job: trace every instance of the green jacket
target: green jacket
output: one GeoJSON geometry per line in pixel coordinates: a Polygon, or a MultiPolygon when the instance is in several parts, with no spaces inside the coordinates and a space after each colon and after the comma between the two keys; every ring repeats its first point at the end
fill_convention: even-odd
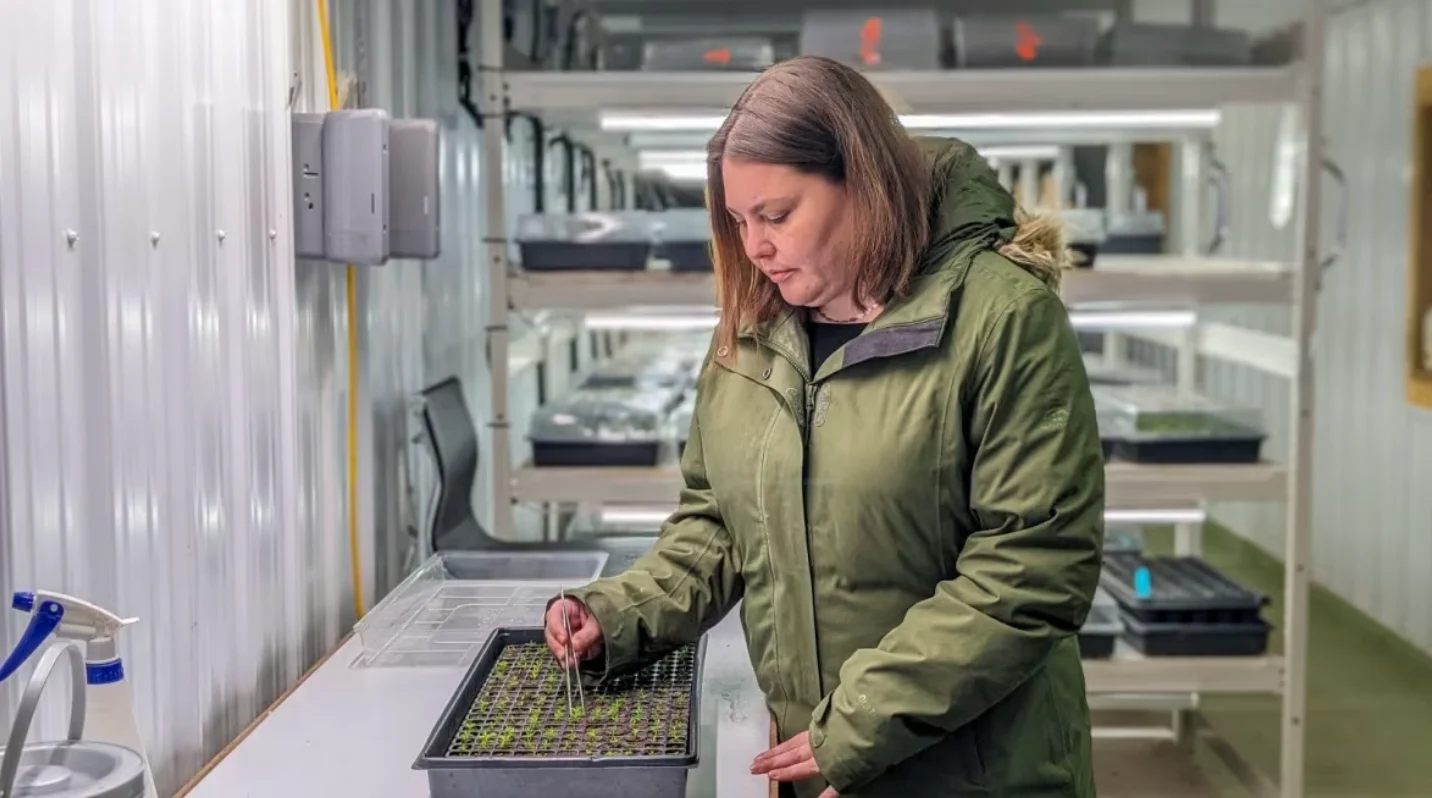
{"type": "MultiPolygon", "coordinates": [[[[1091,395],[1076,339],[1057,291],[996,251],[1016,237],[1015,204],[980,156],[962,142],[924,140],[935,179],[931,245],[913,288],[811,375],[804,327],[797,312],[741,338],[734,359],[707,358],[682,467],[686,488],[656,547],[627,572],[576,591],[604,630],[608,672],[626,670],[698,637],[739,603],[753,667],[784,740],[808,729],[823,778],[843,796],[1094,797],[1089,715],[1076,634],[1087,616],[1101,564],[1104,469],[1091,395]]],[[[815,780],[795,785],[799,796],[814,796],[825,786],[815,780]]],[[[1020,252],[1051,258],[1020,233],[1020,252]]]]}

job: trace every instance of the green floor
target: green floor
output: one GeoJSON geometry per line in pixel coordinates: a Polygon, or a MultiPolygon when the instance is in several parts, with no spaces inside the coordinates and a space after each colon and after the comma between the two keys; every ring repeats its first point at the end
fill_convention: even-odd
{"type": "MultiPolygon", "coordinates": [[[[1432,795],[1432,658],[1326,590],[1315,586],[1310,605],[1309,693],[1306,744],[1308,798],[1427,798],[1432,795]]],[[[1268,774],[1278,774],[1280,739],[1280,704],[1275,697],[1216,696],[1205,699],[1205,714],[1221,734],[1268,774]]],[[[1231,576],[1274,597],[1265,617],[1281,627],[1283,570],[1279,562],[1231,533],[1211,528],[1205,535],[1205,558],[1231,576]]],[[[1168,549],[1172,536],[1153,535],[1148,542],[1149,549],[1168,549]]],[[[1281,635],[1274,634],[1275,650],[1281,648],[1281,635]]],[[[1221,786],[1227,783],[1226,774],[1216,779],[1221,786]]]]}

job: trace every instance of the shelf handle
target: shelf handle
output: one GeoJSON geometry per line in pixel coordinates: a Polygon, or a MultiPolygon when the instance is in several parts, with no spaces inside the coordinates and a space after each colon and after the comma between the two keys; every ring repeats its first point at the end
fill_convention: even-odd
{"type": "Polygon", "coordinates": [[[1350,207],[1346,173],[1337,162],[1330,157],[1325,157],[1322,164],[1323,168],[1338,186],[1339,199],[1337,204],[1335,228],[1336,236],[1320,264],[1322,272],[1326,272],[1340,259],[1345,252],[1349,229],[1349,219],[1350,207]]]}
{"type": "Polygon", "coordinates": [[[1232,193],[1231,178],[1227,166],[1209,149],[1209,181],[1214,193],[1213,235],[1206,249],[1207,256],[1216,255],[1227,240],[1231,229],[1231,215],[1232,193]]]}

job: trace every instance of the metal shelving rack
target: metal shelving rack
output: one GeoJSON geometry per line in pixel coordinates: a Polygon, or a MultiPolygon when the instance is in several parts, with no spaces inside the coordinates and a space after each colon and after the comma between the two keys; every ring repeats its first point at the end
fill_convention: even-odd
{"type": "MultiPolygon", "coordinates": [[[[1282,654],[1251,658],[1144,658],[1121,647],[1112,660],[1085,662],[1090,692],[1176,711],[1171,735],[1185,742],[1202,737],[1256,795],[1301,796],[1303,789],[1310,535],[1313,375],[1310,351],[1324,250],[1316,221],[1321,218],[1323,157],[1321,87],[1326,0],[1312,0],[1304,20],[1300,61],[1289,67],[1240,69],[1108,69],[942,72],[883,72],[872,76],[903,111],[929,113],[1210,108],[1232,103],[1290,103],[1301,111],[1305,144],[1298,178],[1302,198],[1298,254],[1293,264],[1270,264],[1199,256],[1102,258],[1098,269],[1070,273],[1064,293],[1068,301],[1160,302],[1192,306],[1232,302],[1282,303],[1293,308],[1294,336],[1281,342],[1221,326],[1165,336],[1163,342],[1181,346],[1180,383],[1192,382],[1198,357],[1227,355],[1238,363],[1282,363],[1270,370],[1293,379],[1289,457],[1283,464],[1158,466],[1110,463],[1107,469],[1109,506],[1156,506],[1173,502],[1280,501],[1288,505],[1285,545],[1285,601],[1282,654]],[[1258,693],[1279,695],[1282,703],[1281,771],[1277,781],[1258,771],[1216,735],[1196,712],[1198,693],[1258,693]]],[[[663,109],[718,114],[732,103],[751,76],[725,73],[580,73],[504,71],[502,62],[502,12],[499,0],[481,0],[482,82],[486,109],[543,114],[561,122],[590,117],[596,111],[663,109]]],[[[486,238],[492,406],[492,451],[509,452],[509,361],[509,313],[516,310],[614,311],[638,305],[713,305],[711,276],[652,273],[521,274],[509,265],[507,239],[500,233],[486,238]]],[[[677,468],[517,468],[501,455],[486,462],[494,487],[494,530],[499,537],[510,534],[513,503],[671,504],[681,481],[677,468]]],[[[485,178],[487,230],[505,230],[503,181],[485,178]]],[[[483,133],[485,163],[502,163],[505,142],[501,124],[486,124],[483,133]]],[[[1197,547],[1196,530],[1180,529],[1180,548],[1197,547]]],[[[1195,163],[1184,182],[1202,177],[1195,163]]]]}

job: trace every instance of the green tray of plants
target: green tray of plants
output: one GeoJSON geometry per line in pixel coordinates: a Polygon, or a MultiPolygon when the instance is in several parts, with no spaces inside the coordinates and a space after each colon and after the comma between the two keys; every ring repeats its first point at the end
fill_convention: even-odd
{"type": "Polygon", "coordinates": [[[584,688],[585,711],[573,683],[569,710],[567,678],[547,648],[541,628],[499,628],[493,632],[439,719],[414,767],[428,772],[431,794],[440,798],[463,796],[638,796],[642,798],[678,798],[684,794],[687,772],[698,764],[697,740],[704,641],[679,648],[641,670],[584,688]]]}

